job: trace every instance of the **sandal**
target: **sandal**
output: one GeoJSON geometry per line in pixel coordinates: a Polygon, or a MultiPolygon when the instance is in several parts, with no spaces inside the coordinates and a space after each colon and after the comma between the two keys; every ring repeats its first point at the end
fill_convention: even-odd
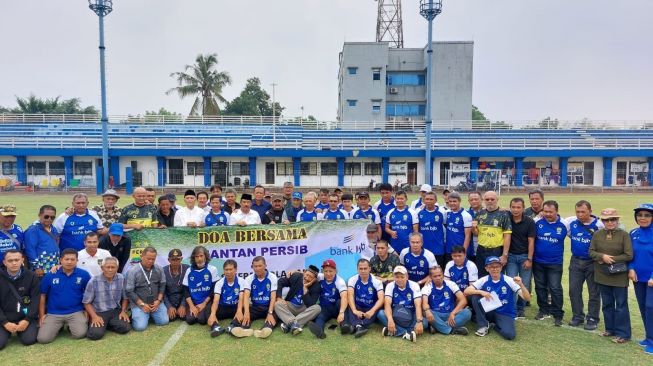
{"type": "Polygon", "coordinates": [[[612,340],[613,343],[618,344],[623,344],[629,342],[629,339],[627,339],[619,337],[614,337],[612,340]]]}
{"type": "Polygon", "coordinates": [[[614,335],[610,332],[606,331],[599,333],[599,336],[604,337],[611,337],[614,335]]]}

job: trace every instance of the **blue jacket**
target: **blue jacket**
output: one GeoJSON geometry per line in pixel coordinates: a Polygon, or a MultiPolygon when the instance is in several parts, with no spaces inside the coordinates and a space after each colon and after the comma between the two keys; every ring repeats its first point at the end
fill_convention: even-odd
{"type": "Polygon", "coordinates": [[[630,233],[633,250],[633,259],[629,264],[629,269],[634,269],[637,275],[638,282],[646,282],[650,279],[653,279],[653,225],[645,228],[639,228],[633,229],[630,233]]]}
{"type": "Polygon", "coordinates": [[[28,227],[24,234],[24,239],[25,253],[29,262],[31,270],[42,269],[47,272],[55,265],[59,263],[59,248],[58,244],[59,238],[59,233],[53,225],[51,228],[51,233],[47,232],[41,223],[37,222],[28,227]]]}

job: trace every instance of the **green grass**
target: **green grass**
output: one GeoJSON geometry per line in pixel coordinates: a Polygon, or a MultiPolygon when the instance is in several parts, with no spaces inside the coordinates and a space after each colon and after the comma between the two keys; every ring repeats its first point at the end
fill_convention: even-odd
{"type": "MultiPolygon", "coordinates": [[[[537,310],[536,304],[527,309],[527,320],[517,322],[517,340],[510,342],[504,341],[495,332],[483,338],[472,335],[465,337],[458,336],[426,335],[420,336],[416,345],[401,339],[382,338],[378,326],[360,340],[328,330],[326,340],[318,341],[308,331],[295,337],[281,333],[278,328],[269,339],[263,340],[252,338],[238,340],[224,335],[216,339],[209,338],[207,327],[197,325],[189,327],[162,363],[169,365],[198,364],[260,364],[264,362],[271,364],[316,364],[323,361],[354,365],[360,364],[429,365],[455,359],[457,364],[516,364],[535,365],[543,363],[557,365],[649,365],[653,363],[653,356],[646,356],[635,342],[643,337],[643,329],[634,295],[631,288],[630,307],[634,341],[624,345],[616,345],[598,336],[599,331],[589,332],[568,327],[555,328],[551,319],[543,321],[532,320],[537,310]]],[[[182,323],[176,322],[164,327],[151,326],[147,331],[120,336],[110,334],[100,341],[72,340],[65,334],[60,335],[53,344],[22,347],[15,338],[0,355],[0,365],[73,364],[148,364],[182,323]]],[[[573,215],[573,204],[580,199],[589,199],[597,212],[606,207],[616,207],[624,217],[621,221],[629,228],[635,226],[631,210],[639,203],[653,200],[650,195],[636,194],[582,193],[578,194],[548,194],[546,198],[558,200],[562,217],[573,215]]],[[[0,204],[12,203],[17,205],[19,214],[16,222],[25,227],[35,220],[39,206],[46,203],[55,205],[60,211],[70,204],[70,195],[18,194],[2,193],[0,204]]],[[[569,301],[565,292],[565,320],[569,321],[571,312],[569,301]]],[[[514,195],[507,193],[501,197],[501,206],[506,207],[508,202],[514,195]]],[[[562,287],[568,291],[566,264],[562,287]]],[[[119,203],[124,206],[130,198],[123,198],[119,203]]],[[[100,201],[99,197],[91,197],[92,204],[100,201]]],[[[567,251],[565,259],[568,263],[570,255],[567,251]]],[[[470,329],[475,329],[474,324],[469,324],[470,329]]]]}

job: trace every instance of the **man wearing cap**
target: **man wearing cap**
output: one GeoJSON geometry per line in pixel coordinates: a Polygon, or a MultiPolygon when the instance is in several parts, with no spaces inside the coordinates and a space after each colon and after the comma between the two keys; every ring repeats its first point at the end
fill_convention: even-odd
{"type": "Polygon", "coordinates": [[[464,326],[471,318],[471,311],[466,307],[467,303],[467,299],[456,283],[450,281],[445,278],[441,267],[437,266],[430,269],[430,281],[426,284],[422,290],[422,302],[424,310],[425,323],[430,327],[432,332],[434,330],[446,335],[450,334],[467,335],[469,330],[464,326]]]}
{"type": "Polygon", "coordinates": [[[197,198],[193,190],[187,190],[184,195],[185,206],[177,210],[175,213],[174,227],[201,227],[205,226],[204,218],[205,214],[204,210],[196,206],[197,198]]]}
{"type": "Polygon", "coordinates": [[[633,251],[633,260],[628,264],[629,272],[628,277],[633,283],[638,306],[644,327],[644,338],[637,343],[643,347],[646,354],[653,355],[653,203],[643,203],[634,209],[634,214],[637,227],[630,231],[631,242],[633,251]]]}
{"type": "Polygon", "coordinates": [[[168,254],[168,260],[169,264],[163,267],[163,271],[165,276],[166,282],[164,297],[164,303],[167,309],[167,313],[170,321],[177,319],[185,319],[187,312],[187,305],[184,298],[184,292],[182,282],[185,274],[189,267],[187,264],[182,264],[183,255],[180,249],[172,249],[168,254]]]}
{"type": "Polygon", "coordinates": [[[432,191],[432,187],[428,184],[425,184],[421,185],[419,193],[420,193],[420,197],[412,202],[410,206],[410,207],[413,211],[417,211],[423,208],[424,204],[423,200],[426,193],[430,192],[432,191]]]}
{"type": "Polygon", "coordinates": [[[282,218],[282,222],[286,224],[297,221],[297,216],[300,211],[304,209],[302,202],[303,200],[303,196],[301,192],[297,191],[292,193],[291,200],[289,205],[285,205],[285,209],[282,218]]]}
{"type": "Polygon", "coordinates": [[[345,320],[345,315],[347,307],[347,286],[343,278],[337,275],[336,262],[332,259],[327,259],[322,264],[322,273],[318,274],[318,279],[321,290],[319,299],[320,309],[320,313],[315,320],[308,323],[309,330],[319,339],[325,338],[324,329],[326,322],[334,318],[341,327],[345,320]]]}
{"type": "Polygon", "coordinates": [[[429,280],[429,269],[438,265],[435,256],[427,249],[423,248],[423,238],[421,233],[411,233],[409,237],[409,247],[402,250],[399,256],[400,261],[408,270],[409,279],[421,286],[425,285],[429,280]]]}
{"type": "Polygon", "coordinates": [[[116,204],[120,197],[118,195],[116,191],[112,189],[108,189],[103,193],[102,198],[102,204],[97,206],[93,207],[93,211],[95,211],[100,219],[104,227],[108,227],[112,224],[116,222],[119,218],[121,214],[121,210],[116,204]]]}
{"type": "Polygon", "coordinates": [[[384,301],[383,283],[370,274],[370,264],[368,260],[364,259],[359,259],[357,263],[357,274],[353,276],[347,281],[348,291],[348,300],[347,319],[346,323],[341,326],[341,333],[346,334],[354,333],[355,338],[360,338],[368,332],[369,326],[375,322],[377,317],[377,312],[383,307],[384,301]]]}
{"type": "Polygon", "coordinates": [[[179,209],[183,207],[181,206],[176,204],[177,200],[176,195],[172,192],[170,192],[166,194],[165,195],[171,203],[173,211],[177,211],[179,209]]]}
{"type": "Polygon", "coordinates": [[[17,214],[15,205],[6,205],[0,208],[0,262],[2,261],[6,252],[12,249],[17,250],[22,252],[24,249],[24,234],[22,228],[18,225],[14,223],[17,214]]]}
{"type": "Polygon", "coordinates": [[[102,272],[101,265],[105,259],[111,257],[111,253],[107,250],[101,249],[99,247],[99,238],[97,234],[93,232],[86,234],[84,242],[85,248],[78,252],[78,267],[87,271],[92,277],[99,276],[102,272]]]}
{"type": "Polygon", "coordinates": [[[449,209],[446,213],[445,218],[446,223],[445,246],[445,257],[443,263],[447,263],[451,260],[452,248],[457,245],[462,246],[467,250],[469,248],[471,241],[471,235],[472,217],[465,209],[461,207],[461,197],[459,193],[454,191],[449,194],[449,209]]]}
{"type": "Polygon", "coordinates": [[[174,227],[174,221],[176,209],[174,205],[174,200],[171,200],[170,195],[172,194],[166,194],[168,195],[163,195],[158,198],[157,219],[159,224],[158,227],[161,228],[174,227]]]}
{"type": "Polygon", "coordinates": [[[252,201],[252,196],[249,194],[242,194],[240,202],[240,209],[232,213],[230,217],[229,225],[236,225],[241,226],[254,225],[261,224],[261,216],[255,211],[251,209],[252,201]]]}
{"type": "Polygon", "coordinates": [[[265,214],[262,220],[262,224],[279,224],[283,223],[284,211],[283,200],[282,195],[278,194],[273,194],[271,202],[272,206],[265,214]]]}
{"type": "Polygon", "coordinates": [[[206,214],[204,218],[204,222],[205,226],[221,226],[228,225],[230,215],[222,210],[222,200],[220,196],[216,194],[212,194],[210,198],[210,210],[206,214]]]}
{"type": "Polygon", "coordinates": [[[416,214],[419,224],[419,231],[422,235],[424,240],[424,248],[433,253],[439,263],[446,263],[445,254],[445,232],[447,225],[446,219],[447,215],[447,211],[443,208],[437,205],[437,197],[435,192],[425,192],[422,207],[416,214]]]}
{"type": "Polygon", "coordinates": [[[357,205],[358,209],[354,213],[352,217],[354,219],[369,219],[372,224],[376,225],[377,229],[377,238],[381,238],[382,235],[381,220],[379,212],[377,210],[370,206],[370,197],[368,192],[360,192],[356,194],[357,205]]]}
{"type": "Polygon", "coordinates": [[[504,339],[512,340],[516,337],[515,322],[516,311],[515,304],[515,293],[526,301],[530,301],[531,295],[518,276],[512,278],[501,273],[503,266],[499,258],[495,256],[486,257],[485,264],[485,269],[489,274],[480,278],[464,291],[465,296],[472,296],[472,304],[475,313],[478,329],[475,334],[482,337],[488,335],[490,328],[490,323],[493,323],[496,330],[504,339]],[[486,311],[482,302],[487,302],[486,306],[490,306],[493,299],[498,299],[501,303],[500,307],[492,306],[492,310],[486,311]]]}
{"type": "MultiPolygon", "coordinates": [[[[373,276],[382,282],[384,286],[393,280],[393,269],[397,266],[401,264],[399,257],[394,253],[390,252],[391,248],[388,242],[384,240],[380,240],[375,243],[375,248],[376,254],[370,259],[371,273],[373,276]]],[[[368,226],[368,230],[372,229],[368,226]]]]}
{"type": "Polygon", "coordinates": [[[108,231],[103,225],[101,220],[93,210],[88,210],[88,198],[86,194],[82,193],[78,193],[73,196],[73,212],[70,214],[64,212],[54,221],[53,226],[61,233],[59,245],[60,250],[67,248],[72,248],[80,252],[84,247],[84,242],[86,234],[93,232],[103,235],[108,231]]]}
{"type": "Polygon", "coordinates": [[[408,279],[408,273],[405,267],[400,265],[393,270],[394,281],[389,283],[385,290],[384,308],[378,312],[378,318],[384,326],[382,333],[383,336],[390,336],[401,337],[415,343],[418,335],[422,334],[423,330],[422,301],[422,297],[419,285],[415,282],[408,279]]]}
{"type": "MultiPolygon", "coordinates": [[[[271,203],[264,199],[266,192],[265,188],[261,185],[256,185],[254,189],[254,199],[250,200],[251,204],[250,206],[251,210],[259,214],[260,221],[262,222],[266,212],[272,207],[271,203]]],[[[242,207],[242,201],[241,204],[242,207]]]]}
{"type": "Polygon", "coordinates": [[[320,297],[321,285],[318,279],[319,270],[315,265],[310,265],[303,273],[299,272],[294,272],[288,277],[282,277],[278,280],[277,291],[277,299],[274,306],[275,312],[281,321],[280,327],[284,333],[291,333],[294,335],[301,333],[306,323],[316,318],[321,313],[321,308],[317,301],[320,297]],[[284,287],[289,289],[285,297],[281,297],[284,287]]]}
{"type": "Polygon", "coordinates": [[[124,235],[124,225],[120,223],[113,223],[109,228],[109,233],[100,240],[99,247],[101,249],[109,251],[112,256],[117,258],[119,263],[118,272],[122,273],[124,267],[130,260],[130,255],[132,243],[130,238],[124,235]]]}
{"type": "Polygon", "coordinates": [[[146,227],[159,227],[157,208],[147,200],[147,191],[142,187],[138,187],[134,189],[132,196],[135,202],[123,208],[118,222],[124,224],[124,229],[132,229],[141,230],[146,227]]]}

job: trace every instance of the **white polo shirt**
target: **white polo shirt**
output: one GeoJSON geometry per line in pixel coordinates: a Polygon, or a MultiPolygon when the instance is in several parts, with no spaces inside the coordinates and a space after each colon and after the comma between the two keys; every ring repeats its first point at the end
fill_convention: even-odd
{"type": "Polygon", "coordinates": [[[188,209],[187,207],[183,207],[175,212],[174,225],[176,227],[186,227],[189,222],[195,222],[196,226],[200,226],[204,223],[205,211],[197,206],[192,209],[188,209]]]}
{"type": "Polygon", "coordinates": [[[98,249],[94,256],[91,256],[84,248],[78,252],[78,262],[77,267],[86,270],[93,277],[98,276],[102,274],[101,266],[105,258],[111,257],[110,252],[104,249],[98,249]]]}

